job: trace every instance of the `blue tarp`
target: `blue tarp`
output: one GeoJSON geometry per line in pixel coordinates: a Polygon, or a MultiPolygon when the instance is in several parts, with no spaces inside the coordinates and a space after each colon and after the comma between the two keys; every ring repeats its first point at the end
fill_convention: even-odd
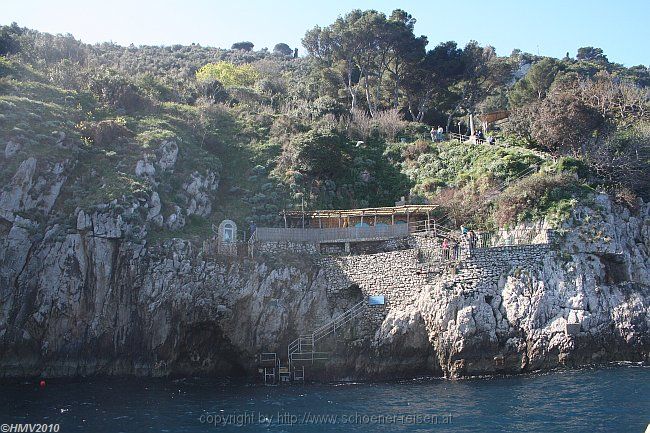
{"type": "Polygon", "coordinates": [[[374,296],[369,296],[368,299],[368,305],[383,305],[385,304],[385,300],[383,295],[378,295],[374,296]]]}

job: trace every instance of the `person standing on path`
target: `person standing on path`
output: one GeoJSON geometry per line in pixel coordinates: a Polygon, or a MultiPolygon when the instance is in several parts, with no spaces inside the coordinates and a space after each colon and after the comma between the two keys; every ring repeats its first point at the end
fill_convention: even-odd
{"type": "Polygon", "coordinates": [[[449,243],[447,239],[444,239],[442,243],[442,254],[443,260],[449,260],[449,243]]]}

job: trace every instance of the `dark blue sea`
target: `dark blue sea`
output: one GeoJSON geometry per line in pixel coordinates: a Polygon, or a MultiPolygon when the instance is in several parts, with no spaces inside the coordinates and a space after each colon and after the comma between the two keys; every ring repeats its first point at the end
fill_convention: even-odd
{"type": "Polygon", "coordinates": [[[423,379],[385,383],[353,383],[313,384],[271,387],[238,384],[198,378],[176,380],[132,379],[88,379],[81,381],[48,381],[43,389],[36,381],[0,385],[0,421],[3,433],[8,425],[39,424],[48,431],[73,432],[332,432],[346,431],[369,432],[499,432],[644,432],[650,420],[650,367],[628,365],[517,376],[459,380],[423,379]]]}

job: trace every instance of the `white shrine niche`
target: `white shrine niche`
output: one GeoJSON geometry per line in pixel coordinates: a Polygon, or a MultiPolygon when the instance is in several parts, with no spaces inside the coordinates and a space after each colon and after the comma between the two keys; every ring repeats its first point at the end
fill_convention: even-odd
{"type": "Polygon", "coordinates": [[[220,224],[218,230],[219,242],[229,244],[236,243],[237,239],[237,227],[234,221],[230,220],[223,220],[220,224]]]}
{"type": "Polygon", "coordinates": [[[218,227],[218,251],[220,255],[237,256],[237,226],[233,220],[223,220],[218,227]]]}

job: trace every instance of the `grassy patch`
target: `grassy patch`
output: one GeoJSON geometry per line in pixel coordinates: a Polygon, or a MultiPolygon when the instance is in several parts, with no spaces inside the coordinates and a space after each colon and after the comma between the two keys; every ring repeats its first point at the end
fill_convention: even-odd
{"type": "Polygon", "coordinates": [[[453,141],[440,143],[430,143],[421,151],[415,154],[415,159],[409,158],[408,149],[409,144],[401,144],[397,145],[406,156],[402,163],[403,170],[415,183],[412,193],[423,195],[438,192],[440,188],[449,187],[461,187],[471,182],[486,179],[491,179],[497,182],[503,182],[515,178],[523,171],[534,165],[540,166],[547,161],[540,155],[527,149],[484,144],[480,145],[474,145],[453,141]]]}

